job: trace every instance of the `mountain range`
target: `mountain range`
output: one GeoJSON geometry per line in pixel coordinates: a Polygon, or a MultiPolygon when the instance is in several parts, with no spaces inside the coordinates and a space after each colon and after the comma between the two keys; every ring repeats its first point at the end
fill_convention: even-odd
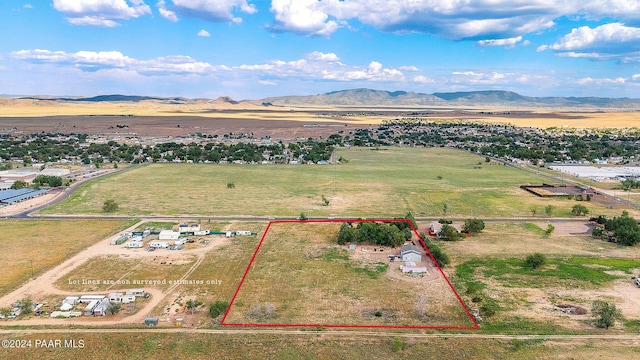
{"type": "MultiPolygon", "coordinates": [[[[494,90],[462,92],[438,92],[431,94],[402,91],[389,91],[360,88],[347,90],[335,91],[322,94],[303,96],[289,96],[269,97],[265,99],[236,101],[228,97],[220,97],[214,102],[222,102],[235,105],[244,103],[263,106],[290,106],[294,105],[309,106],[407,106],[485,105],[535,107],[581,107],[622,108],[626,109],[635,108],[640,108],[640,99],[632,98],[571,97],[531,97],[508,91],[494,90]]],[[[207,99],[190,99],[182,97],[160,97],[121,95],[114,94],[89,97],[63,97],[39,96],[21,97],[25,99],[57,101],[88,102],[130,102],[155,101],[172,104],[180,104],[198,102],[212,102],[207,99]]]]}

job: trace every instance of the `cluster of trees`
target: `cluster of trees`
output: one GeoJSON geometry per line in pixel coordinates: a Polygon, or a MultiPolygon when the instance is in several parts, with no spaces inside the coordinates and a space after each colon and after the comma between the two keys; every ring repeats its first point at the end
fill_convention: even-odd
{"type": "Polygon", "coordinates": [[[59,187],[63,185],[63,181],[61,177],[56,176],[42,175],[38,175],[33,181],[34,188],[35,187],[45,186],[54,187],[59,187]]]}
{"type": "Polygon", "coordinates": [[[577,133],[564,129],[551,128],[547,129],[524,128],[507,125],[460,122],[452,122],[446,123],[425,121],[417,117],[384,123],[376,129],[360,129],[353,131],[342,139],[345,144],[356,146],[392,146],[401,142],[408,145],[430,147],[455,147],[488,156],[503,158],[514,158],[536,162],[540,160],[546,162],[583,159],[590,160],[614,157],[632,158],[638,155],[640,147],[636,140],[640,134],[635,130],[612,129],[608,130],[595,130],[585,133],[577,133]]]}
{"type": "Polygon", "coordinates": [[[604,226],[593,228],[592,235],[595,237],[602,238],[608,241],[619,243],[626,246],[631,246],[640,242],[640,226],[636,220],[630,216],[627,211],[623,211],[622,215],[611,219],[601,216],[591,219],[604,226]]]}
{"type": "Polygon", "coordinates": [[[351,223],[343,223],[338,234],[337,243],[343,245],[350,243],[366,243],[384,246],[396,247],[404,243],[406,240],[411,238],[411,230],[402,224],[408,225],[409,224],[399,222],[395,223],[360,222],[355,228],[351,223]]]}
{"type": "Polygon", "coordinates": [[[621,182],[621,186],[623,190],[628,191],[632,189],[636,189],[640,188],[640,180],[632,179],[633,178],[629,178],[622,181],[621,182]]]}
{"type": "Polygon", "coordinates": [[[37,162],[55,162],[63,159],[98,165],[107,162],[117,163],[119,162],[134,163],[166,161],[170,162],[174,160],[217,163],[224,160],[231,162],[239,160],[251,163],[263,161],[266,155],[268,160],[293,160],[318,162],[329,160],[337,142],[335,137],[325,140],[308,139],[304,141],[287,144],[277,142],[272,144],[236,143],[228,143],[216,136],[212,137],[213,142],[184,144],[173,142],[162,143],[150,146],[144,145],[120,143],[113,141],[87,144],[87,135],[83,134],[62,135],[58,134],[36,134],[17,139],[7,136],[0,138],[0,158],[6,161],[21,160],[26,164],[37,162]]]}

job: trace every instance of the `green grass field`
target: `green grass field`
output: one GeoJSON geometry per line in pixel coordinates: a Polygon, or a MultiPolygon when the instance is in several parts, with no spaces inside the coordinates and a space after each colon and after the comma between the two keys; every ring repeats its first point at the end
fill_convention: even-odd
{"type": "MultiPolygon", "coordinates": [[[[464,152],[448,149],[393,148],[378,150],[359,149],[338,149],[338,155],[348,159],[350,163],[337,165],[222,165],[200,164],[154,164],[140,167],[83,184],[68,200],[41,211],[45,214],[100,214],[105,200],[112,198],[120,205],[118,213],[131,215],[256,216],[297,216],[303,213],[312,217],[340,216],[347,217],[385,217],[402,215],[411,210],[416,216],[531,216],[531,208],[537,208],[540,216],[545,205],[551,204],[557,207],[553,216],[570,216],[572,201],[537,198],[518,188],[523,184],[538,184],[549,180],[501,165],[484,163],[484,158],[464,152]],[[323,206],[322,195],[329,199],[329,206],[323,206]],[[235,183],[235,189],[226,188],[229,182],[235,183]]],[[[597,204],[589,204],[594,210],[597,204]]]]}

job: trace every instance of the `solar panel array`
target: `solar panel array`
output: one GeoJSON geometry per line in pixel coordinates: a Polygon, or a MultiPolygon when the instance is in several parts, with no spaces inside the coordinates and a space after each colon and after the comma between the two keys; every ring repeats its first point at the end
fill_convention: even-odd
{"type": "Polygon", "coordinates": [[[9,205],[16,203],[39,196],[47,193],[47,190],[37,190],[25,188],[21,189],[11,189],[0,192],[0,203],[9,205]]]}

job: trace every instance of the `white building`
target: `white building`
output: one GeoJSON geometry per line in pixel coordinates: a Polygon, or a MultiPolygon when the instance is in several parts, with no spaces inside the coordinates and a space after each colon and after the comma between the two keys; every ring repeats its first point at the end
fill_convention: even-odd
{"type": "Polygon", "coordinates": [[[180,236],[180,232],[175,232],[171,230],[161,230],[159,234],[159,240],[177,240],[180,236]]]}
{"type": "Polygon", "coordinates": [[[400,253],[402,261],[420,262],[422,261],[422,257],[421,253],[418,248],[414,245],[404,245],[401,249],[401,253],[400,253]]]}

